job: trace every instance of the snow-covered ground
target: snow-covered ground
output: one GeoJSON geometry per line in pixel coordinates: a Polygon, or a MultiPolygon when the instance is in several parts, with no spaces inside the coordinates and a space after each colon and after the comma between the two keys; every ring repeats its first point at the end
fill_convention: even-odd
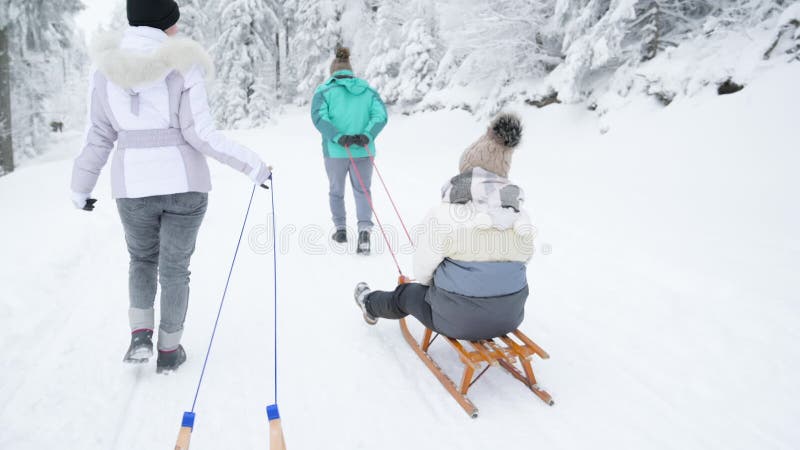
{"type": "MultiPolygon", "coordinates": [[[[539,228],[538,253],[528,268],[533,290],[522,329],[552,354],[549,361],[534,361],[539,380],[557,402],[549,408],[506,374],[493,369],[470,391],[482,417],[469,419],[404,343],[396,323],[382,320],[376,327],[365,326],[351,299],[354,283],[365,279],[375,287],[392,288],[396,275],[387,252],[364,258],[330,248],[326,184],[317,135],[304,111],[289,111],[266,129],[232,133],[276,166],[277,217],[284,247],[279,258],[280,403],[288,446],[295,449],[481,449],[485,448],[612,449],[792,449],[800,447],[799,330],[800,227],[797,128],[799,63],[765,73],[736,95],[717,97],[712,87],[692,98],[682,97],[665,109],[645,97],[599,119],[583,107],[555,105],[541,110],[521,107],[527,138],[516,154],[511,177],[526,189],[529,207],[539,228]]],[[[54,154],[0,179],[0,278],[0,449],[64,448],[88,450],[169,448],[175,441],[182,412],[190,407],[209,334],[251,187],[247,179],[224,167],[213,165],[215,187],[193,265],[192,297],[184,342],[190,359],[178,373],[156,376],[153,364],[131,367],[119,362],[127,345],[127,254],[105,173],[97,194],[99,207],[91,214],[73,210],[67,196],[72,156],[79,151],[80,136],[68,135],[54,154]]],[[[272,403],[272,260],[266,230],[270,211],[269,192],[259,190],[198,405],[192,449],[267,448],[265,405],[272,403]]],[[[409,223],[416,223],[437,200],[440,185],[456,172],[459,153],[483,132],[485,124],[462,112],[441,112],[393,118],[379,142],[379,165],[409,223]]],[[[398,224],[376,180],[375,193],[383,221],[398,224]]],[[[445,345],[432,349],[452,375],[459,366],[445,345]]],[[[410,269],[411,256],[406,250],[401,263],[410,269]]]]}

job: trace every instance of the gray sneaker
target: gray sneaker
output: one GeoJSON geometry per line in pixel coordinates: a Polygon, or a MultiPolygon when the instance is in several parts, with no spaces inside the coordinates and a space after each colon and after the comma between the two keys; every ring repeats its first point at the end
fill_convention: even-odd
{"type": "Polygon", "coordinates": [[[346,243],[347,241],[347,236],[346,229],[337,229],[335,233],[331,237],[334,242],[339,243],[346,243]]]}
{"type": "Polygon", "coordinates": [[[371,252],[370,231],[360,231],[359,233],[357,250],[357,254],[368,256],[371,252]]]}
{"type": "Polygon", "coordinates": [[[361,282],[357,284],[354,293],[354,298],[356,303],[363,313],[363,317],[366,323],[370,325],[374,325],[377,323],[378,319],[369,314],[365,304],[366,298],[371,292],[369,287],[365,282],[361,282]]]}
{"type": "Polygon", "coordinates": [[[153,353],[153,344],[152,340],[153,332],[152,330],[138,330],[131,334],[131,342],[122,362],[136,364],[148,362],[153,353]]]}

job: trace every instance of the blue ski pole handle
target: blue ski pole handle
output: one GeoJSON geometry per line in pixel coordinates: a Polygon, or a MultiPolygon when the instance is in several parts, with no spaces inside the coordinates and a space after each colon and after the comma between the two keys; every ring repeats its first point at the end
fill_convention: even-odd
{"type": "Polygon", "coordinates": [[[192,431],[194,425],[195,413],[191,412],[184,412],[183,418],[176,445],[174,450],[189,450],[190,440],[192,431]]]}
{"type": "Polygon", "coordinates": [[[267,413],[269,421],[270,435],[270,450],[286,450],[285,440],[283,434],[279,410],[277,404],[267,406],[267,413]]]}

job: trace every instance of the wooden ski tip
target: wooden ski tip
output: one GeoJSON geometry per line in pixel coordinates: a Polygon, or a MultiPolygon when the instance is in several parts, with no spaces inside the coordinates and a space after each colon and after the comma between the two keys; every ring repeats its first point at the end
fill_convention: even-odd
{"type": "Polygon", "coordinates": [[[182,420],[181,426],[175,447],[175,450],[187,450],[189,449],[191,434],[193,429],[195,417],[195,413],[191,412],[184,412],[182,420]]]}

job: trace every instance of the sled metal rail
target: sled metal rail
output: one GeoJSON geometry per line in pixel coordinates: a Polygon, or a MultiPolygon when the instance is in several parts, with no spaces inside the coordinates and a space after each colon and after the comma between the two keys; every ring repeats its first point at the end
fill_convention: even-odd
{"type": "Polygon", "coordinates": [[[432,331],[426,328],[422,340],[418,342],[409,329],[405,318],[399,321],[404,338],[433,374],[470,417],[478,418],[478,409],[467,396],[469,389],[489,368],[499,366],[528,388],[545,403],[552,406],[554,402],[550,394],[539,387],[532,368],[531,361],[534,355],[544,359],[549,359],[549,355],[520,330],[490,340],[470,341],[462,341],[442,336],[449,345],[458,355],[461,362],[464,366],[464,371],[459,385],[449,378],[428,352],[431,344],[439,335],[434,336],[432,331]]]}

